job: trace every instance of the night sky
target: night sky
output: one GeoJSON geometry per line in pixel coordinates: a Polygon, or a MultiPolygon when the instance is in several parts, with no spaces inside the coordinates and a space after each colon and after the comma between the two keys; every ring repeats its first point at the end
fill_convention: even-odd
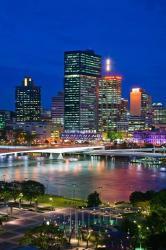
{"type": "Polygon", "coordinates": [[[51,97],[57,93],[57,91],[63,89],[63,56],[65,50],[86,49],[93,49],[104,58],[108,56],[112,57],[114,71],[119,73],[124,76],[123,85],[123,96],[128,98],[129,90],[134,86],[140,86],[147,90],[153,97],[153,101],[161,101],[166,104],[166,32],[166,0],[29,0],[25,1],[21,0],[0,0],[0,90],[0,109],[14,109],[14,104],[15,86],[19,84],[25,75],[31,75],[35,82],[42,87],[42,102],[44,107],[48,109],[51,103],[51,97]]]}

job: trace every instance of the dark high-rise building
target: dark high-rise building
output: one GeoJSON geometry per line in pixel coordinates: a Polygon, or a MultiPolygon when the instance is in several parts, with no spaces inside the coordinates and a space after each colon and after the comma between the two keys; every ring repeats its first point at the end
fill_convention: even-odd
{"type": "Polygon", "coordinates": [[[123,98],[121,98],[121,102],[119,110],[120,112],[120,118],[118,122],[117,123],[117,130],[121,132],[127,132],[128,130],[128,118],[129,114],[128,109],[128,100],[123,98]]]}
{"type": "Polygon", "coordinates": [[[19,122],[39,121],[41,116],[41,100],[40,87],[36,86],[35,85],[35,84],[31,77],[25,77],[23,81],[21,86],[17,86],[16,89],[16,121],[19,122]]]}
{"type": "Polygon", "coordinates": [[[58,95],[52,98],[52,110],[51,108],[52,121],[53,123],[59,126],[59,125],[62,126],[64,125],[64,93],[62,92],[58,92],[58,95]]]}
{"type": "Polygon", "coordinates": [[[1,130],[5,129],[6,125],[6,121],[4,113],[1,113],[0,111],[0,130],[1,130]]]}
{"type": "Polygon", "coordinates": [[[116,131],[117,129],[117,124],[120,119],[121,115],[121,101],[122,103],[121,96],[121,88],[122,76],[113,75],[111,76],[106,76],[102,77],[99,81],[99,88],[98,109],[99,129],[101,131],[116,131]]]}
{"type": "Polygon", "coordinates": [[[153,121],[153,125],[158,128],[166,128],[166,107],[161,103],[153,103],[152,107],[153,121]]]}
{"type": "Polygon", "coordinates": [[[83,51],[73,51],[65,52],[64,73],[64,126],[66,131],[92,131],[97,130],[97,91],[98,79],[101,75],[101,57],[93,52],[95,51],[88,50],[83,51]]]}
{"type": "Polygon", "coordinates": [[[13,122],[14,114],[14,112],[7,110],[0,110],[0,129],[3,129],[7,127],[5,126],[7,126],[13,122]]]}

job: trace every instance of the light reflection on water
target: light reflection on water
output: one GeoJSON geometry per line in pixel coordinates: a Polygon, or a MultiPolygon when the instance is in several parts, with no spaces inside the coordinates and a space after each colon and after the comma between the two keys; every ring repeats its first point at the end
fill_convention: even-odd
{"type": "Polygon", "coordinates": [[[161,172],[155,168],[148,168],[144,167],[140,164],[131,164],[125,159],[101,159],[96,157],[75,162],[71,162],[68,160],[64,161],[66,162],[49,160],[40,162],[30,161],[17,161],[0,162],[0,175],[1,179],[12,180],[19,180],[32,179],[41,182],[46,186],[49,193],[67,196],[72,196],[73,189],[71,184],[76,184],[76,196],[79,197],[86,198],[89,193],[96,190],[101,193],[102,199],[110,201],[123,200],[127,200],[131,192],[137,190],[145,191],[152,189],[157,190],[162,188],[166,188],[166,172],[161,172]]]}

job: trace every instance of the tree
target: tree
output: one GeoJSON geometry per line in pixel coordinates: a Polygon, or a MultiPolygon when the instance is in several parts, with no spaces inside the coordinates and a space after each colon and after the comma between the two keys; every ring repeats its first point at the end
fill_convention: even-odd
{"type": "Polygon", "coordinates": [[[26,181],[23,181],[22,184],[22,191],[23,195],[26,199],[30,201],[31,204],[33,198],[37,198],[39,195],[43,195],[45,192],[45,188],[43,184],[36,181],[30,180],[26,181]]]}
{"type": "Polygon", "coordinates": [[[107,137],[111,140],[109,141],[114,141],[118,139],[123,139],[124,137],[123,133],[121,132],[113,131],[109,131],[107,135],[107,137]]]}
{"type": "Polygon", "coordinates": [[[25,144],[25,134],[23,130],[21,129],[16,129],[14,132],[14,144],[16,145],[20,145],[25,144]]]}
{"type": "Polygon", "coordinates": [[[24,246],[34,246],[44,250],[53,250],[59,249],[62,247],[66,247],[67,245],[67,240],[64,236],[64,232],[58,227],[51,224],[49,225],[42,225],[32,229],[24,235],[25,236],[21,239],[20,244],[24,246]]]}
{"type": "Polygon", "coordinates": [[[161,207],[166,208],[166,189],[163,189],[158,192],[156,192],[156,193],[151,201],[151,206],[154,207],[161,207]]]}
{"type": "Polygon", "coordinates": [[[149,201],[153,199],[155,195],[155,192],[153,191],[148,191],[144,193],[145,192],[136,191],[132,193],[131,194],[129,198],[130,202],[134,205],[137,203],[142,202],[149,201]]]}
{"type": "Polygon", "coordinates": [[[35,135],[37,134],[33,134],[28,132],[25,134],[25,140],[27,143],[27,145],[31,146],[31,144],[33,144],[37,136],[35,135]]]}
{"type": "Polygon", "coordinates": [[[159,234],[149,235],[149,237],[147,237],[146,242],[146,246],[150,247],[147,249],[156,250],[160,250],[165,249],[166,243],[166,232],[163,232],[159,234]]]}
{"type": "Polygon", "coordinates": [[[0,143],[1,141],[4,145],[4,141],[5,143],[7,141],[6,130],[6,129],[4,129],[0,131],[0,143]]]}
{"type": "Polygon", "coordinates": [[[132,193],[131,194],[129,198],[130,202],[134,205],[139,202],[145,201],[144,193],[139,191],[136,191],[132,193]]]}
{"type": "Polygon", "coordinates": [[[13,181],[8,184],[10,192],[11,192],[11,196],[13,199],[15,203],[17,199],[18,198],[21,191],[21,183],[17,181],[13,181]]]}
{"type": "Polygon", "coordinates": [[[3,199],[5,204],[7,204],[7,203],[12,197],[9,187],[9,183],[4,181],[2,181],[0,187],[0,198],[3,199]]]}
{"type": "Polygon", "coordinates": [[[98,207],[101,203],[100,197],[98,192],[97,194],[96,190],[95,192],[92,193],[88,195],[87,204],[88,207],[98,207]]]}

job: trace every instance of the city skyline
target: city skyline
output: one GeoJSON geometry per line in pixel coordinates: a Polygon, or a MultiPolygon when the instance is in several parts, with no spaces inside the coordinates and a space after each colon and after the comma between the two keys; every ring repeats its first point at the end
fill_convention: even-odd
{"type": "MultiPolygon", "coordinates": [[[[101,77],[112,75],[113,76],[119,75],[119,78],[120,76],[123,83],[124,86],[124,81],[125,77],[120,73],[117,74],[116,71],[112,70],[113,64],[113,60],[108,57],[103,57],[100,55],[101,56],[102,64],[102,72],[101,77]],[[109,71],[108,68],[107,61],[109,60],[109,71]]],[[[60,89],[56,89],[58,90],[54,93],[51,93],[51,96],[49,96],[50,100],[49,101],[49,106],[47,105],[43,105],[45,104],[45,100],[43,103],[44,98],[42,97],[44,96],[43,93],[42,88],[43,90],[43,85],[41,88],[41,84],[38,84],[41,89],[41,108],[45,110],[47,110],[47,109],[51,111],[51,101],[53,97],[58,95],[59,92],[64,92],[64,74],[63,77],[63,84],[60,89]]],[[[129,90],[127,93],[126,89],[124,92],[124,87],[122,87],[122,96],[128,100],[130,104],[130,92],[134,89],[141,89],[145,90],[146,89],[142,86],[144,85],[134,84],[135,87],[129,86],[128,89],[129,90]],[[126,96],[125,94],[126,92],[126,96]]],[[[15,99],[14,101],[15,96],[14,95],[12,101],[12,106],[9,107],[11,108],[6,108],[2,106],[4,105],[0,106],[1,111],[2,110],[8,110],[15,111],[15,99]]],[[[152,102],[155,103],[162,103],[164,106],[166,102],[161,102],[162,98],[162,95],[158,100],[154,94],[152,97],[152,102]]],[[[15,89],[19,83],[17,83],[17,85],[13,86],[13,90],[15,89]]],[[[26,78],[27,74],[24,74],[22,78],[26,78]]],[[[69,52],[71,51],[64,51],[64,55],[69,52]]],[[[93,52],[95,53],[97,52],[93,50],[89,50],[93,52]]],[[[74,51],[82,51],[80,50],[79,49],[77,50],[72,50],[74,51]]],[[[149,93],[151,93],[150,88],[148,90],[149,93]]],[[[88,51],[88,50],[87,48],[86,50],[82,50],[83,51],[88,51]]],[[[32,77],[34,76],[30,75],[28,76],[32,77]]],[[[65,56],[64,59],[65,61],[65,56]]],[[[21,81],[20,79],[19,81],[21,81]]],[[[129,109],[129,106],[128,107],[129,109]]]]}
{"type": "Polygon", "coordinates": [[[35,1],[30,0],[26,4],[19,1],[16,5],[9,1],[2,3],[0,14],[1,20],[1,48],[0,73],[1,78],[0,85],[3,90],[3,96],[1,97],[0,106],[3,109],[14,109],[14,88],[25,75],[31,75],[36,83],[42,87],[42,102],[44,107],[50,107],[51,101],[51,97],[59,91],[63,89],[63,55],[64,51],[90,48],[105,57],[110,56],[113,61],[113,70],[123,75],[123,96],[128,98],[131,87],[140,87],[147,90],[153,97],[155,102],[160,101],[165,103],[165,97],[163,92],[165,81],[165,51],[164,47],[165,43],[165,35],[164,28],[165,18],[163,11],[166,5],[163,1],[151,1],[151,4],[144,0],[133,3],[132,1],[107,1],[102,5],[97,1],[84,1],[84,4],[79,5],[79,1],[72,0],[69,4],[66,0],[58,4],[51,0],[49,5],[46,5],[44,1],[35,1]],[[101,18],[98,18],[100,13],[101,18]]]}

